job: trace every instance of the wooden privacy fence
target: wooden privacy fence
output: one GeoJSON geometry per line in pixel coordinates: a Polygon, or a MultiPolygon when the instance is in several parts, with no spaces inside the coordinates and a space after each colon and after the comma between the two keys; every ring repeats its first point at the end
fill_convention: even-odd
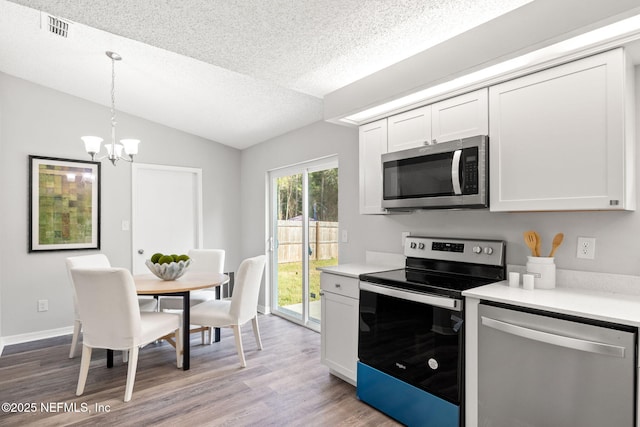
{"type": "MultiPolygon", "coordinates": [[[[334,258],[338,258],[338,222],[314,221],[309,221],[309,248],[311,260],[321,260],[334,258]]],[[[278,263],[300,262],[302,259],[302,221],[288,220],[278,220],[278,263]]]]}

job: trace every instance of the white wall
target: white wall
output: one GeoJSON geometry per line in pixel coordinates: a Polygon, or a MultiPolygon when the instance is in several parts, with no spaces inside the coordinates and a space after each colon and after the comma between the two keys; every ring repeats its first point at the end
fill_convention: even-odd
{"type": "MultiPolygon", "coordinates": [[[[70,286],[67,281],[64,258],[96,251],[72,251],[28,253],[28,155],[35,155],[88,160],[80,136],[90,134],[110,136],[110,112],[108,108],[0,73],[0,194],[1,200],[0,235],[0,336],[4,337],[68,327],[73,323],[73,310],[70,286]],[[38,299],[49,299],[49,311],[40,313],[36,311],[38,299]]],[[[204,246],[227,249],[227,269],[236,269],[241,255],[236,231],[240,228],[240,203],[236,195],[240,192],[240,154],[238,150],[129,115],[117,113],[118,130],[121,136],[134,135],[142,140],[136,162],[203,168],[204,246]]],[[[131,167],[127,162],[114,167],[108,162],[102,162],[101,249],[115,266],[131,268],[131,234],[121,230],[121,221],[131,217],[131,167]]]]}
{"type": "MultiPolygon", "coordinates": [[[[358,129],[339,126],[323,122],[317,122],[308,126],[254,146],[242,151],[241,174],[242,191],[241,198],[243,227],[241,231],[242,251],[245,257],[265,253],[267,216],[266,176],[268,171],[290,165],[331,155],[337,154],[339,163],[339,218],[341,224],[351,224],[358,221],[358,129]]],[[[268,289],[262,288],[259,304],[263,306],[268,305],[268,289]]],[[[349,255],[344,252],[345,246],[341,244],[339,251],[340,262],[349,261],[349,255]]]]}

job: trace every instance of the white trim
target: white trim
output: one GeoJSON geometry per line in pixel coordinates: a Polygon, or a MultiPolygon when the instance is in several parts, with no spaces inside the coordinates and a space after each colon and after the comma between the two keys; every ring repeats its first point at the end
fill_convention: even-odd
{"type": "MultiPolygon", "coordinates": [[[[131,186],[131,192],[132,196],[131,201],[131,223],[133,228],[135,226],[137,214],[135,201],[137,196],[137,178],[138,170],[142,169],[146,169],[158,171],[170,171],[188,173],[194,174],[196,179],[196,217],[196,225],[197,229],[196,236],[196,249],[203,248],[203,195],[202,172],[201,168],[175,166],[152,164],[132,163],[131,186]]],[[[131,231],[131,263],[132,269],[135,264],[135,257],[137,245],[135,230],[131,231]]]]}
{"type": "Polygon", "coordinates": [[[65,327],[22,334],[2,337],[0,339],[0,357],[5,346],[41,340],[65,335],[69,335],[73,333],[73,326],[65,327]]]}

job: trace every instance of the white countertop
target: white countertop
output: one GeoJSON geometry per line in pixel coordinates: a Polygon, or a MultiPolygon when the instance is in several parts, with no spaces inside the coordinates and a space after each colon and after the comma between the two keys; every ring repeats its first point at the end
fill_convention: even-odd
{"type": "Polygon", "coordinates": [[[353,263],[349,264],[343,264],[335,266],[317,268],[320,271],[353,278],[358,278],[360,274],[364,274],[383,271],[393,270],[399,268],[394,266],[384,265],[377,265],[361,263],[353,263]]]}
{"type": "Polygon", "coordinates": [[[571,287],[558,287],[548,290],[539,289],[525,290],[521,287],[509,287],[507,281],[504,281],[471,289],[463,292],[464,297],[497,302],[593,319],[640,327],[640,295],[571,287]]]}

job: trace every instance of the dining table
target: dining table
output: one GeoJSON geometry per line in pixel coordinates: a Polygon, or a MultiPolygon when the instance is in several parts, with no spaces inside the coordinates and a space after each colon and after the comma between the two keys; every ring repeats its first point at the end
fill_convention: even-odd
{"type": "MultiPolygon", "coordinates": [[[[138,295],[147,295],[156,297],[163,296],[182,296],[183,300],[183,311],[182,315],[183,325],[183,331],[182,335],[183,341],[182,349],[183,359],[183,370],[190,370],[190,292],[196,290],[208,288],[216,288],[216,297],[219,298],[219,287],[229,282],[230,277],[226,274],[207,272],[194,271],[185,273],[183,276],[173,280],[164,280],[152,274],[138,274],[133,276],[138,295]]],[[[107,357],[107,367],[113,367],[113,352],[108,350],[107,357]]]]}

